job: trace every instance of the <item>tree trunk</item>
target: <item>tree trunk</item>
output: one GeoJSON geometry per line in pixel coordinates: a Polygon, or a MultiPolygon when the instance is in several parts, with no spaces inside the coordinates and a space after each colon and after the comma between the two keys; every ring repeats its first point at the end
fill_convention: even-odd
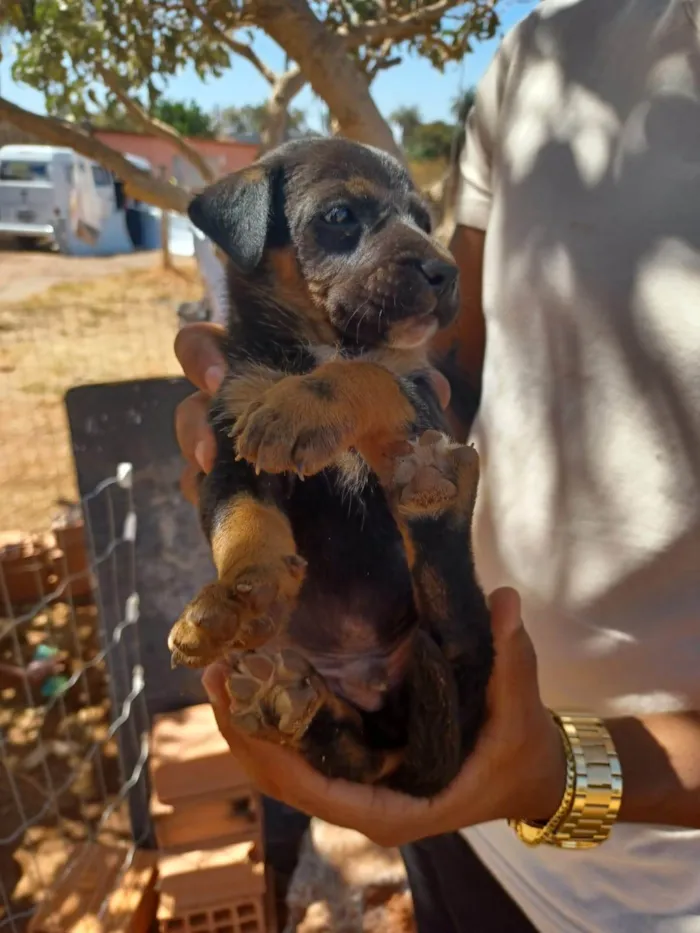
{"type": "Polygon", "coordinates": [[[253,0],[250,5],[254,21],[296,62],[317,95],[327,103],[344,136],[384,149],[403,161],[403,154],[393,137],[390,127],[381,115],[371,96],[367,80],[347,53],[344,40],[327,29],[314,15],[305,0],[253,0]]]}
{"type": "Polygon", "coordinates": [[[118,152],[91,136],[52,117],[38,115],[25,110],[0,97],[0,117],[22,130],[36,137],[46,144],[69,147],[88,158],[92,159],[114,173],[127,185],[133,197],[165,210],[186,213],[192,195],[184,188],[161,180],[150,173],[136,167],[118,152]]]}
{"type": "Polygon", "coordinates": [[[292,100],[305,84],[306,80],[299,68],[294,68],[275,81],[271,90],[271,94],[266,106],[267,114],[267,122],[261,137],[260,155],[285,141],[290,105],[292,100]]]}

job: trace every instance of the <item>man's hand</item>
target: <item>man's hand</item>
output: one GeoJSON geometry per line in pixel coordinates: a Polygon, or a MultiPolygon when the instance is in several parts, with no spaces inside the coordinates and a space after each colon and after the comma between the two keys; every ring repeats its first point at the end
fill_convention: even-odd
{"type": "Polygon", "coordinates": [[[225,336],[225,329],[217,324],[197,323],[183,327],[177,334],[174,347],[175,353],[185,375],[199,390],[179,404],[176,410],[175,423],[177,440],[187,464],[181,478],[182,491],[189,501],[196,505],[197,497],[196,475],[200,472],[210,473],[215,455],[215,441],[207,419],[210,402],[225,376],[225,363],[221,350],[221,343],[225,336]]]}
{"type": "Polygon", "coordinates": [[[354,828],[382,846],[394,846],[491,820],[512,817],[548,820],[558,807],[564,792],[566,763],[559,731],[539,698],[534,650],[521,622],[518,593],[510,589],[500,589],[490,599],[496,651],[496,663],[489,687],[488,718],[477,746],[452,785],[433,800],[419,800],[385,789],[325,778],[291,750],[249,736],[231,726],[229,696],[225,687],[227,672],[224,665],[213,665],[205,671],[204,682],[221,732],[236,757],[261,791],[309,814],[341,826],[354,828]]]}

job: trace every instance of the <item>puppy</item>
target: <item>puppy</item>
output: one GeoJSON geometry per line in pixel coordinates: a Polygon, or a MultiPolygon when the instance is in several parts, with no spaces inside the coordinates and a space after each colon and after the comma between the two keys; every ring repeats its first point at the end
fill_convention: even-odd
{"type": "Polygon", "coordinates": [[[474,573],[470,549],[470,526],[478,476],[476,451],[451,442],[444,432],[443,416],[427,373],[429,340],[454,319],[458,309],[458,273],[450,255],[431,235],[430,217],[406,170],[388,154],[342,139],[312,139],[286,143],[248,168],[207,188],[190,203],[189,218],[229,256],[230,324],[224,347],[229,372],[210,410],[218,450],[213,472],[200,478],[200,512],[218,575],[187,607],[168,638],[174,663],[199,667],[223,658],[229,663],[233,718],[239,727],[259,737],[293,746],[324,775],[368,783],[379,782],[416,796],[434,795],[452,781],[473,744],[483,717],[493,653],[488,610],[474,573]]]}

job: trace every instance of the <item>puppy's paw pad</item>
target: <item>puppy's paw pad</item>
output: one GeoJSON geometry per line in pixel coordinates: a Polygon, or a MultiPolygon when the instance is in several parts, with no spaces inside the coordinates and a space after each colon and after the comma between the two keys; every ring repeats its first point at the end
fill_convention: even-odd
{"type": "Polygon", "coordinates": [[[430,430],[425,432],[412,446],[411,452],[397,460],[391,485],[393,493],[399,504],[399,508],[406,513],[420,515],[439,514],[457,506],[464,500],[465,506],[472,500],[478,476],[478,456],[473,448],[452,442],[447,436],[437,431],[430,430]]]}
{"type": "Polygon", "coordinates": [[[173,666],[203,667],[223,656],[230,645],[235,641],[240,625],[238,606],[228,587],[219,583],[213,583],[204,587],[200,592],[185,608],[182,614],[171,630],[168,639],[168,646],[171,653],[173,666]]]}
{"type": "Polygon", "coordinates": [[[232,722],[248,733],[271,738],[281,743],[297,743],[307,730],[323,700],[318,678],[309,662],[296,652],[287,650],[276,653],[254,652],[240,655],[228,680],[228,689],[233,702],[232,722]]]}
{"type": "Polygon", "coordinates": [[[294,607],[295,601],[304,579],[307,563],[300,555],[290,554],[266,564],[249,566],[219,582],[205,586],[196,598],[190,602],[170,632],[168,642],[173,664],[199,668],[224,657],[231,651],[249,650],[265,644],[283,627],[294,607]]]}

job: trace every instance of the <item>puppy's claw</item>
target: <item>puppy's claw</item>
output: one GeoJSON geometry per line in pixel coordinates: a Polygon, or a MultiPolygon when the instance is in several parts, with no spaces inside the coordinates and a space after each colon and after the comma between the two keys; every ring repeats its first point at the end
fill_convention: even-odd
{"type": "Polygon", "coordinates": [[[302,556],[292,554],[294,555],[288,555],[283,558],[284,563],[287,565],[290,571],[295,577],[300,578],[302,577],[308,565],[307,561],[302,556]]]}

